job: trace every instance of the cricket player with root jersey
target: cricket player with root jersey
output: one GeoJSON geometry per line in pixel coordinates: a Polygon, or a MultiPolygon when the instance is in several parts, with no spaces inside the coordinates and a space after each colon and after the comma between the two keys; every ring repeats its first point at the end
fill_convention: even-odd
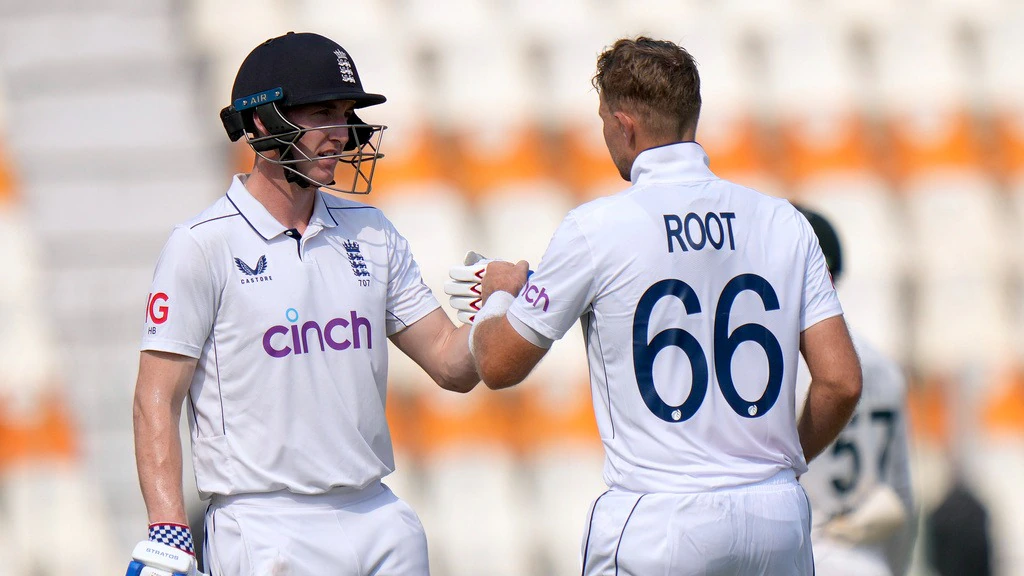
{"type": "Polygon", "coordinates": [[[425,284],[406,241],[378,209],[320,191],[368,193],[383,126],[365,124],[353,110],[384,102],[384,96],[365,92],[351,57],[338,43],[318,35],[288,33],[257,46],[241,65],[233,87],[233,104],[220,113],[231,140],[245,139],[257,154],[252,173],[235,176],[226,194],[198,216],[174,229],[158,261],[148,302],[134,409],[137,468],[150,522],[149,540],[137,545],[128,575],[194,573],[194,545],[186,520],[181,483],[182,466],[178,427],[182,403],[186,403],[197,487],[210,502],[205,521],[205,570],[214,576],[305,574],[404,576],[429,574],[425,531],[415,513],[380,481],[395,468],[385,409],[388,362],[386,337],[415,361],[443,388],[465,393],[479,381],[468,345],[469,326],[455,327],[425,284]],[[333,182],[338,161],[350,164],[354,175],[349,187],[333,182]]]}
{"type": "Polygon", "coordinates": [[[544,256],[527,283],[527,263],[489,262],[481,283],[482,308],[476,313],[470,340],[482,379],[490,388],[504,388],[522,381],[551,345],[580,318],[585,334],[595,411],[606,454],[604,477],[609,489],[592,504],[582,543],[583,575],[809,575],[813,572],[808,502],[796,478],[845,425],[860,395],[860,368],[820,248],[808,223],[790,204],[718,178],[710,171],[707,156],[694,140],[700,105],[699,80],[694,59],[675,43],[642,38],[620,40],[599,56],[594,84],[598,91],[606,145],[622,177],[633,184],[626,191],[590,202],[570,212],[555,233],[544,256]],[[795,411],[796,368],[801,351],[813,376],[807,404],[798,421],[795,411]]]}
{"type": "MultiPolygon", "coordinates": [[[[800,478],[812,506],[812,539],[817,574],[835,576],[901,576],[906,573],[916,534],[916,527],[909,464],[905,378],[899,366],[854,332],[853,341],[862,365],[863,389],[860,401],[850,421],[833,444],[827,447],[800,478]]],[[[800,207],[818,238],[834,281],[838,282],[842,273],[842,250],[838,234],[827,219],[819,213],[800,207]]],[[[811,380],[805,365],[801,364],[797,379],[797,406],[804,401],[811,380]]]]}

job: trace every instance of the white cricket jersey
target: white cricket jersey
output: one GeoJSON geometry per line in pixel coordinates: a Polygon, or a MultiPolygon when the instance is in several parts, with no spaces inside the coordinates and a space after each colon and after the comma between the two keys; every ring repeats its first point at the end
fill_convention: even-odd
{"type": "Polygon", "coordinates": [[[633,164],[629,190],[585,204],[566,215],[535,271],[508,313],[544,338],[558,339],[582,316],[597,420],[606,451],[605,478],[607,485],[637,492],[692,492],[764,481],[784,469],[805,470],[805,464],[795,425],[794,394],[800,332],[842,311],[817,240],[807,221],[789,203],[718,178],[708,169],[708,158],[697,143],[680,143],[643,151],[633,164]]]}
{"type": "Polygon", "coordinates": [[[198,216],[174,229],[156,266],[141,349],[163,351],[199,358],[187,402],[197,485],[202,495],[254,493],[284,490],[306,494],[322,493],[334,487],[364,487],[394,470],[392,447],[385,416],[387,372],[387,338],[440,306],[424,283],[406,241],[378,209],[318,191],[312,216],[301,239],[282,225],[246,190],[241,176],[236,176],[227,194],[198,216]]]}
{"type": "MultiPolygon", "coordinates": [[[[814,527],[818,528],[839,514],[847,513],[855,509],[863,496],[882,483],[890,485],[904,503],[909,518],[914,510],[909,465],[906,400],[906,381],[899,366],[858,335],[853,333],[853,341],[861,363],[863,376],[862,395],[850,422],[835,441],[810,463],[808,471],[800,478],[811,502],[814,527]]],[[[805,364],[801,361],[797,383],[798,415],[805,403],[810,383],[810,375],[805,364]]],[[[895,551],[894,556],[908,558],[908,550],[895,551]]],[[[897,538],[911,546],[914,538],[901,537],[897,538]]],[[[876,546],[880,553],[885,552],[881,544],[876,546]]]]}

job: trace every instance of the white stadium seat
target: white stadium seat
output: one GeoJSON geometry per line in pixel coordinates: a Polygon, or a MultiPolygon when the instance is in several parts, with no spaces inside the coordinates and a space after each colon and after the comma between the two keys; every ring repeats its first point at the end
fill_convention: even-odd
{"type": "Polygon", "coordinates": [[[1005,272],[1009,254],[1008,206],[991,178],[981,170],[951,171],[937,169],[930,174],[923,174],[905,185],[907,216],[917,270],[927,274],[950,274],[966,276],[983,275],[990,276],[1001,275],[1005,272]]]}
{"type": "Polygon", "coordinates": [[[898,201],[882,181],[868,173],[847,173],[822,176],[804,183],[799,202],[823,214],[835,228],[840,237],[843,253],[843,274],[837,284],[846,318],[866,339],[896,358],[905,359],[908,353],[908,324],[911,320],[903,288],[907,279],[907,261],[912,255],[907,248],[908,235],[898,201]]]}

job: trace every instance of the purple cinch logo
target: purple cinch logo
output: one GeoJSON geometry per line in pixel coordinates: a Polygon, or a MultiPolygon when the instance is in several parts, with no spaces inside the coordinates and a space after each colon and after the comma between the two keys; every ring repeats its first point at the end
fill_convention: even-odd
{"type": "Polygon", "coordinates": [[[541,307],[545,313],[548,309],[550,302],[549,296],[544,287],[539,288],[528,281],[527,282],[522,291],[523,298],[534,307],[541,307]]]}
{"type": "Polygon", "coordinates": [[[262,339],[263,347],[267,354],[276,358],[282,358],[291,355],[309,354],[317,349],[324,353],[328,348],[339,351],[364,348],[372,349],[372,328],[369,319],[362,317],[355,311],[350,312],[348,318],[335,317],[322,326],[317,322],[312,320],[299,324],[299,315],[297,309],[289,308],[286,312],[286,318],[290,324],[271,326],[264,334],[262,339]]]}

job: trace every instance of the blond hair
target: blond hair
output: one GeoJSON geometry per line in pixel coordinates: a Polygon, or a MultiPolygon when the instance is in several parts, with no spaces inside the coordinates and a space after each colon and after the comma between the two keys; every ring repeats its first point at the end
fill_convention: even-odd
{"type": "Polygon", "coordinates": [[[633,39],[620,39],[597,58],[597,70],[591,82],[611,110],[624,110],[634,112],[648,129],[655,133],[678,137],[690,130],[695,130],[701,107],[700,82],[695,60],[686,50],[670,41],[655,40],[643,36],[633,39]]]}

